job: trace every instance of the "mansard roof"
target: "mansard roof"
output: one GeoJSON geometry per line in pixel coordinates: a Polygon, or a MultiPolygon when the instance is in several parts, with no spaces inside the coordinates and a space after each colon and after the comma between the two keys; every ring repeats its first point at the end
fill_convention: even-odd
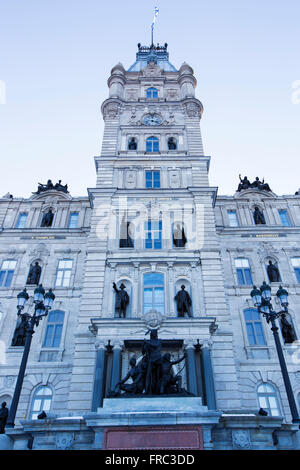
{"type": "Polygon", "coordinates": [[[169,61],[169,54],[167,51],[167,45],[165,42],[165,46],[160,46],[158,43],[155,47],[154,43],[150,46],[141,46],[141,44],[138,44],[138,51],[136,55],[136,60],[134,64],[128,69],[128,72],[139,72],[146,68],[149,62],[153,62],[157,64],[163,71],[168,72],[177,72],[177,70],[169,61]]]}

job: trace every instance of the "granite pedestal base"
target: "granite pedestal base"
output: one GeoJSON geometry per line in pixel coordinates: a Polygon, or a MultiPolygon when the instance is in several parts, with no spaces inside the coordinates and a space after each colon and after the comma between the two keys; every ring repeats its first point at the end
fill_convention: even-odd
{"type": "Polygon", "coordinates": [[[193,449],[212,449],[211,430],[219,421],[221,414],[202,405],[202,399],[198,397],[169,397],[156,396],[158,397],[114,398],[104,400],[103,407],[94,412],[84,416],[86,423],[98,436],[95,440],[95,448],[116,449],[193,449]]]}

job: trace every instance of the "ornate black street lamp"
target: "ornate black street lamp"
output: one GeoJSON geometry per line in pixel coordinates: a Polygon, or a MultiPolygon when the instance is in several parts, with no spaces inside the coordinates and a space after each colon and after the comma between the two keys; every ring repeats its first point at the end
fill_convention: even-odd
{"type": "Polygon", "coordinates": [[[291,385],[285,360],[278,332],[278,328],[275,322],[275,320],[283,314],[288,313],[288,291],[280,286],[276,294],[281,304],[282,310],[278,312],[274,312],[271,300],[271,287],[264,282],[259,290],[255,285],[250,294],[253,300],[255,306],[258,310],[266,319],[267,323],[271,323],[272,327],[271,327],[274,337],[282,374],[288,399],[292,417],[292,423],[300,423],[300,420],[294,396],[291,385]]]}
{"type": "Polygon", "coordinates": [[[18,316],[20,316],[25,326],[25,342],[23,354],[18,376],[12,401],[7,422],[6,427],[14,427],[15,423],[14,423],[20,396],[26,367],[31,344],[32,336],[34,332],[34,327],[39,325],[39,323],[42,317],[47,316],[49,311],[52,307],[55,296],[51,288],[45,295],[45,291],[41,284],[34,291],[34,312],[31,316],[29,313],[22,313],[23,310],[29,297],[26,288],[17,295],[18,301],[17,308],[18,312],[18,316]]]}

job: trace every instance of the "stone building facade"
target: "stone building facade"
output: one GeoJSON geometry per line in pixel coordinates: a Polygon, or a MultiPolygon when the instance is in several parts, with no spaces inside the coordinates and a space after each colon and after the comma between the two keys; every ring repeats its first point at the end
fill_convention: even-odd
{"type": "MultiPolygon", "coordinates": [[[[290,344],[280,334],[293,388],[299,404],[300,386],[300,368],[297,352],[299,329],[298,308],[300,288],[299,238],[300,214],[300,195],[278,196],[266,186],[253,185],[235,192],[234,196],[217,196],[217,188],[210,186],[208,178],[210,158],[204,154],[199,123],[203,112],[203,105],[195,96],[196,80],[191,67],[185,63],[177,70],[169,61],[167,46],[143,47],[139,45],[135,63],[126,71],[120,62],[112,70],[108,80],[109,96],[101,108],[105,124],[101,154],[95,158],[96,186],[88,189],[88,197],[73,198],[61,184],[45,186],[25,200],[7,195],[0,200],[1,247],[0,298],[0,400],[10,403],[23,350],[23,346],[12,346],[16,325],[17,295],[27,282],[30,266],[37,262],[41,268],[40,283],[54,290],[56,298],[52,310],[35,332],[18,410],[15,428],[6,431],[7,447],[25,448],[30,434],[34,436],[34,448],[65,448],[84,449],[104,447],[106,427],[153,425],[200,425],[205,449],[253,449],[298,448],[297,425],[292,423],[287,399],[271,331],[264,319],[258,318],[250,299],[252,286],[268,279],[269,260],[279,271],[280,281],[271,281],[273,291],[282,284],[289,289],[289,320],[296,339],[290,344]],[[170,409],[172,401],[164,402],[165,409],[153,408],[151,420],[143,400],[139,409],[114,408],[118,402],[109,398],[109,393],[127,372],[132,354],[138,355],[147,330],[158,327],[164,351],[170,351],[175,359],[186,353],[185,367],[180,371],[183,387],[198,401],[193,412],[182,398],[170,409]],[[190,311],[181,316],[175,297],[183,284],[191,299],[190,311]],[[122,283],[129,297],[125,319],[116,307],[117,293],[122,283]],[[54,216],[50,226],[43,226],[43,216],[50,208],[54,216]],[[264,216],[264,223],[256,223],[253,214],[256,206],[264,216]],[[48,415],[45,421],[35,419],[43,409],[48,415]],[[268,416],[257,415],[259,408],[267,409],[268,416]]],[[[34,286],[28,284],[28,292],[32,294],[34,286]]]]}

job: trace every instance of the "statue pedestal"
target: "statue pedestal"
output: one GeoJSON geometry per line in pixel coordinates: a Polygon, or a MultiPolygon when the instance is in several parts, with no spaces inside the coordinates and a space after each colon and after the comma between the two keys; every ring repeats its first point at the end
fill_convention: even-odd
{"type": "Polygon", "coordinates": [[[149,397],[139,396],[131,398],[104,398],[103,407],[94,412],[84,416],[86,423],[100,437],[94,440],[104,449],[169,449],[212,449],[211,434],[212,428],[218,423],[222,413],[203,406],[201,397],[163,396],[155,396],[149,397]]]}

